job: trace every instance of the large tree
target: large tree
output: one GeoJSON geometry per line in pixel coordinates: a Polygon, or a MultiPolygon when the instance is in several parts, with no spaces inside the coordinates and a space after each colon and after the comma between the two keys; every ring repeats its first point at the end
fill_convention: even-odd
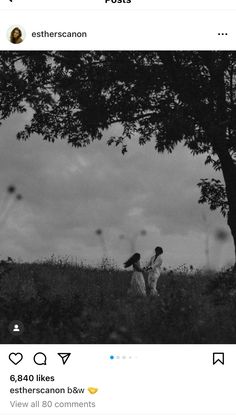
{"type": "Polygon", "coordinates": [[[26,140],[34,133],[40,134],[44,140],[53,141],[58,138],[65,139],[74,147],[87,146],[92,140],[104,138],[104,132],[113,124],[119,123],[122,128],[121,134],[117,137],[108,138],[108,144],[116,143],[125,154],[129,141],[138,135],[140,146],[153,139],[157,152],[172,151],[180,141],[195,155],[206,154],[206,162],[223,173],[224,184],[218,179],[202,179],[199,183],[201,190],[200,202],[208,202],[211,209],[219,208],[226,217],[233,237],[236,253],[236,52],[230,52],[103,52],[72,52],[2,52],[0,56],[0,119],[6,119],[14,112],[23,112],[30,107],[33,111],[31,122],[18,135],[18,139],[26,140]]]}

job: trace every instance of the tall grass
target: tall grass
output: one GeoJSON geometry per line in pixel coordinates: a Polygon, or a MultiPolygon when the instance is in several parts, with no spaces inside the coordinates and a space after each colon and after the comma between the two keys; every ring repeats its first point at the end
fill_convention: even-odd
{"type": "Polygon", "coordinates": [[[31,263],[9,263],[7,267],[0,270],[0,343],[87,343],[91,344],[102,343],[236,343],[236,285],[229,271],[220,273],[198,271],[194,272],[186,269],[164,272],[159,279],[158,286],[159,297],[132,298],[127,295],[131,277],[131,272],[120,270],[104,259],[99,267],[94,267],[72,263],[68,260],[59,260],[53,259],[31,263]],[[21,337],[10,336],[7,325],[14,319],[22,320],[26,329],[21,337]]]}

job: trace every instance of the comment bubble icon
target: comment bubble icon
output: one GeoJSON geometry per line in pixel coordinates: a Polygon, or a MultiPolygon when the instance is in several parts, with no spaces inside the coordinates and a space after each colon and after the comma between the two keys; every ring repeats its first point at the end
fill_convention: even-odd
{"type": "Polygon", "coordinates": [[[35,354],[33,358],[35,364],[40,365],[46,365],[47,363],[47,358],[45,354],[41,352],[39,352],[35,354]]]}

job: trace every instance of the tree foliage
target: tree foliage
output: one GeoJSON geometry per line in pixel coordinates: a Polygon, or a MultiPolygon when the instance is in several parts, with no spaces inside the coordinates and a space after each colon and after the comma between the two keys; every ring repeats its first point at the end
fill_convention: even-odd
{"type": "Polygon", "coordinates": [[[198,185],[201,189],[201,195],[199,199],[199,203],[207,203],[209,206],[211,210],[215,210],[219,208],[224,217],[225,216],[226,216],[228,212],[228,202],[225,187],[219,179],[215,179],[213,178],[209,180],[205,178],[198,183],[198,185]]]}
{"type": "MultiPolygon", "coordinates": [[[[97,51],[79,52],[52,52],[2,52],[0,56],[0,98],[1,102],[0,117],[2,121],[15,112],[24,112],[30,107],[33,112],[32,119],[16,137],[20,140],[27,140],[34,133],[41,135],[44,140],[51,141],[62,138],[75,147],[87,146],[91,141],[100,140],[106,135],[106,130],[114,124],[120,124],[122,130],[119,135],[107,138],[108,144],[120,147],[123,153],[127,153],[129,141],[136,135],[141,146],[153,140],[155,149],[159,152],[172,152],[176,145],[181,142],[188,147],[193,155],[206,154],[206,164],[212,164],[215,170],[221,170],[221,162],[219,156],[219,136],[222,135],[221,140],[234,165],[236,161],[236,78],[235,74],[236,64],[236,52],[184,52],[180,51],[176,52],[126,52],[122,51],[112,52],[97,51]],[[222,73],[224,81],[224,91],[220,92],[219,83],[222,73]],[[219,107],[221,92],[225,99],[223,105],[219,107]]],[[[209,181],[205,180],[199,183],[201,194],[200,202],[209,202],[211,210],[220,207],[223,214],[227,211],[227,192],[224,185],[217,180],[209,181]]]]}

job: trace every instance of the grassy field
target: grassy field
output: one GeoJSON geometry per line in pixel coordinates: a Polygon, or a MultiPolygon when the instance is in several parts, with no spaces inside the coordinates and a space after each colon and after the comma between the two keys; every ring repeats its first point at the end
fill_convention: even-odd
{"type": "Polygon", "coordinates": [[[133,299],[127,295],[132,272],[115,269],[107,263],[97,268],[73,264],[65,261],[52,259],[48,261],[35,263],[10,263],[0,271],[0,343],[86,343],[90,344],[105,343],[236,343],[236,281],[228,271],[219,273],[198,271],[194,272],[186,269],[163,272],[158,283],[159,297],[150,297],[133,299]],[[8,324],[14,319],[21,320],[25,326],[25,333],[20,337],[11,336],[8,331],[8,324]]]}

